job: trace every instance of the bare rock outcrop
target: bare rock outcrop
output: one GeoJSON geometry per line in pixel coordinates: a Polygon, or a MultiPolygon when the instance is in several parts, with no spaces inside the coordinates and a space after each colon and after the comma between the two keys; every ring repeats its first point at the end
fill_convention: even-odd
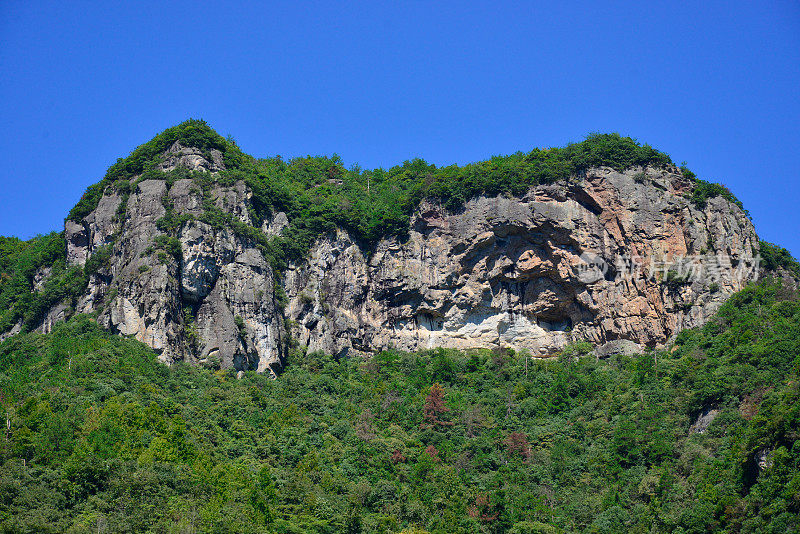
{"type": "MultiPolygon", "coordinates": [[[[280,368],[286,343],[286,335],[281,312],[275,300],[275,280],[271,267],[253,243],[237,236],[227,228],[215,228],[196,219],[204,212],[201,187],[192,179],[180,179],[170,186],[165,180],[146,180],[136,183],[121,217],[117,212],[122,200],[116,193],[103,196],[97,208],[79,224],[67,220],[65,227],[69,263],[82,266],[101,246],[114,242],[110,262],[90,278],[89,287],[79,301],[78,313],[99,312],[98,321],[114,332],[135,337],[152,347],[166,364],[181,360],[223,367],[274,373],[280,368]],[[159,220],[166,217],[168,206],[175,216],[187,216],[174,236],[168,236],[159,227],[159,220]]],[[[224,168],[220,155],[211,151],[212,162],[207,161],[199,150],[179,146],[177,142],[163,157],[165,171],[180,165],[196,171],[215,171],[224,168]]],[[[219,207],[248,222],[247,188],[240,182],[229,188],[217,188],[210,192],[219,207]]]]}
{"type": "MultiPolygon", "coordinates": [[[[599,167],[579,179],[532,188],[523,196],[476,197],[454,212],[425,200],[412,216],[407,238],[386,238],[367,250],[341,229],[318,239],[305,260],[277,274],[252,239],[202,218],[209,203],[226,216],[270,237],[278,235],[290,222],[285,212],[274,213],[263,222],[252,220],[251,192],[243,181],[211,188],[192,178],[136,181],[127,199],[109,188],[95,210],[78,223],[68,221],[65,226],[68,263],[81,266],[103,247],[111,246],[110,261],[91,276],[88,289],[78,302],[77,312],[98,312],[98,320],[110,330],[147,342],[166,363],[182,360],[240,370],[279,371],[290,334],[310,351],[319,350],[339,355],[391,348],[414,350],[438,346],[461,348],[511,347],[547,357],[577,339],[600,346],[598,356],[664,344],[681,329],[707,321],[725,299],[756,276],[757,236],[745,212],[723,198],[711,198],[702,209],[687,199],[693,185],[676,170],[632,169],[623,173],[599,167]],[[687,261],[717,262],[715,275],[691,277],[682,271],[687,261]],[[275,287],[283,287],[289,300],[283,305],[275,287]],[[178,220],[167,233],[162,220],[178,220]]],[[[162,171],[180,167],[204,173],[224,171],[222,156],[175,144],[160,158],[162,171]]],[[[47,324],[58,319],[64,310],[54,310],[47,324]]]]}
{"type": "Polygon", "coordinates": [[[504,346],[529,350],[538,355],[550,355],[572,340],[587,340],[598,345],[625,339],[642,347],[661,345],[680,329],[701,324],[731,295],[758,274],[753,255],[759,241],[745,213],[722,198],[714,198],[701,210],[684,196],[692,187],[680,174],[663,171],[634,169],[622,174],[607,168],[591,170],[580,183],[563,183],[531,189],[523,198],[481,197],[468,201],[462,210],[451,212],[431,203],[424,203],[414,215],[408,240],[385,239],[371,255],[366,253],[343,231],[319,240],[306,262],[289,270],[285,281],[290,300],[287,313],[295,325],[295,336],[310,349],[334,353],[395,347],[410,350],[439,346],[463,348],[504,346]],[[712,276],[687,277],[669,285],[667,267],[689,257],[704,264],[731,261],[712,276]],[[596,258],[604,268],[593,277],[587,270],[587,257],[596,258]]]}
{"type": "Polygon", "coordinates": [[[200,149],[193,147],[185,147],[181,145],[180,141],[175,141],[172,145],[165,153],[158,170],[166,171],[170,171],[180,167],[186,168],[191,171],[203,171],[214,172],[225,170],[222,154],[219,150],[213,149],[206,154],[200,149]]]}

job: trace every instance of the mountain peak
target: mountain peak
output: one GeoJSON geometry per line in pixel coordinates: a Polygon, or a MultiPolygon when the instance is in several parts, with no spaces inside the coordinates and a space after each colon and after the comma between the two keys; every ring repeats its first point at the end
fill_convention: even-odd
{"type": "Polygon", "coordinates": [[[37,281],[30,296],[10,301],[2,324],[19,329],[39,326],[44,330],[74,313],[91,313],[109,330],[138,338],[157,351],[164,362],[184,360],[204,365],[276,373],[292,343],[333,354],[368,353],[392,346],[410,350],[436,346],[460,348],[512,348],[545,357],[576,341],[592,342],[604,353],[662,345],[680,329],[701,324],[731,295],[757,276],[758,239],[745,211],[726,189],[699,181],[688,169],[676,167],[665,153],[618,134],[592,134],[578,144],[501,156],[462,166],[437,167],[417,158],[389,169],[345,169],[338,156],[256,159],[246,155],[202,121],[190,120],[162,132],[110,167],[103,180],[90,188],[66,220],[61,260],[38,263],[25,277],[37,281]],[[682,259],[704,261],[711,257],[742,269],[724,271],[719,279],[689,277],[682,259]]]}
{"type": "Polygon", "coordinates": [[[239,167],[245,157],[234,143],[222,137],[203,120],[190,119],[160,133],[147,142],[134,149],[128,157],[119,159],[109,168],[101,181],[89,187],[78,203],[69,213],[68,219],[74,222],[78,222],[96,208],[103,194],[109,186],[126,187],[122,183],[141,177],[158,178],[158,172],[166,172],[172,170],[181,163],[194,170],[219,170],[239,167]],[[205,162],[201,162],[198,158],[188,156],[200,156],[205,162]]]}

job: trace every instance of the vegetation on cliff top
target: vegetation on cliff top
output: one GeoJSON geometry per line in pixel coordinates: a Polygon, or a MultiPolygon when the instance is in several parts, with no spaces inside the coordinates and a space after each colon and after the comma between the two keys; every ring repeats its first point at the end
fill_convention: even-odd
{"type": "Polygon", "coordinates": [[[150,141],[138,147],[127,158],[120,158],[109,168],[101,181],[89,187],[76,205],[70,212],[67,219],[80,223],[83,218],[94,210],[108,187],[113,186],[126,192],[131,179],[142,176],[161,179],[164,175],[156,170],[157,164],[161,162],[161,155],[177,141],[184,147],[192,147],[202,150],[208,161],[212,161],[211,150],[219,150],[227,167],[231,169],[240,168],[245,160],[252,159],[242,153],[234,143],[221,137],[203,121],[190,119],[157,135],[150,141]]]}
{"type": "MultiPolygon", "coordinates": [[[[215,178],[223,183],[244,180],[253,192],[254,217],[258,223],[274,210],[286,211],[291,224],[287,231],[287,242],[299,250],[289,250],[289,256],[297,256],[315,237],[337,226],[348,229],[356,239],[368,244],[388,235],[401,235],[407,231],[409,216],[424,198],[436,199],[453,210],[478,194],[522,194],[532,186],[577,176],[589,168],[605,166],[621,171],[635,166],[663,168],[674,164],[669,156],[647,145],[617,134],[591,134],[584,141],[557,148],[537,149],[460,166],[455,165],[440,167],[415,159],[389,169],[362,170],[357,165],[347,170],[339,157],[300,157],[285,161],[280,157],[256,159],[242,153],[232,140],[222,138],[203,121],[189,120],[162,133],[110,167],[102,182],[90,187],[69,215],[69,219],[78,222],[95,208],[107,187],[115,187],[124,194],[130,189],[130,179],[165,178],[165,174],[155,170],[163,152],[176,141],[207,151],[214,149],[221,151],[227,169],[215,178]]],[[[693,173],[684,168],[684,174],[698,183],[692,201],[702,205],[709,197],[722,195],[741,205],[724,187],[697,180],[693,173]]]]}
{"type": "Polygon", "coordinates": [[[417,354],[383,352],[366,361],[297,352],[279,381],[249,372],[240,381],[230,372],[176,365],[167,369],[144,344],[107,334],[83,316],[57,326],[51,335],[21,334],[0,345],[0,402],[10,424],[0,435],[0,530],[10,532],[396,532],[414,527],[437,532],[798,532],[800,520],[800,295],[770,280],[735,295],[706,327],[681,333],[672,349],[599,361],[582,346],[572,347],[556,360],[531,360],[510,352],[433,350],[417,354]],[[719,411],[704,433],[689,430],[698,415],[713,409],[719,411]]]}

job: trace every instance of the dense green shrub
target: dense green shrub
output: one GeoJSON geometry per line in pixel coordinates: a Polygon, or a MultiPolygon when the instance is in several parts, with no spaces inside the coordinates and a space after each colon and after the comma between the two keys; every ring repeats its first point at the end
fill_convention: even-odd
{"type": "Polygon", "coordinates": [[[22,318],[25,327],[33,326],[61,296],[69,294],[84,282],[82,274],[66,267],[66,245],[62,234],[53,232],[24,242],[11,239],[4,239],[0,260],[3,269],[0,275],[0,332],[6,332],[22,318]],[[49,269],[50,275],[40,288],[34,292],[34,278],[38,271],[44,273],[43,268],[49,269]]]}
{"type": "Polygon", "coordinates": [[[780,268],[784,269],[800,278],[800,264],[790,253],[787,249],[762,240],[759,244],[759,253],[761,257],[762,265],[766,270],[775,271],[780,268]]]}
{"type": "Polygon", "coordinates": [[[24,331],[38,327],[48,312],[58,303],[64,304],[68,315],[77,298],[84,293],[91,275],[109,266],[113,248],[112,243],[98,247],[82,267],[66,265],[66,243],[62,233],[53,233],[35,237],[29,241],[9,240],[0,243],[0,263],[3,267],[0,277],[0,333],[6,332],[19,322],[24,331]]]}
{"type": "Polygon", "coordinates": [[[735,197],[726,186],[720,184],[707,182],[703,180],[696,179],[694,188],[691,195],[691,199],[700,209],[705,208],[708,199],[720,196],[744,210],[742,202],[735,197]]]}

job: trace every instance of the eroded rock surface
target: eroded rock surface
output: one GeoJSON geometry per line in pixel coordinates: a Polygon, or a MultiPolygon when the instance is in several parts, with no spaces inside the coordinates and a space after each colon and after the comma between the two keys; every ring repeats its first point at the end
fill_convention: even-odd
{"type": "MultiPolygon", "coordinates": [[[[521,197],[477,197],[455,212],[425,201],[412,216],[407,239],[388,238],[366,251],[343,229],[318,239],[305,261],[276,274],[254,243],[226,227],[212,226],[199,220],[204,211],[202,186],[191,178],[176,181],[148,180],[137,182],[126,203],[116,192],[105,195],[96,209],[79,224],[69,221],[65,227],[68,262],[81,266],[104,245],[113,245],[110,263],[92,275],[87,293],[79,300],[78,312],[99,312],[99,321],[113,331],[135,337],[153,347],[165,362],[184,360],[242,370],[278,371],[290,333],[309,349],[341,355],[396,347],[407,351],[437,346],[465,348],[502,346],[530,350],[534,355],[549,356],[573,340],[587,340],[613,354],[663,344],[680,329],[701,324],[731,295],[756,275],[753,255],[759,243],[746,213],[722,198],[712,198],[702,210],[685,198],[692,185],[675,170],[632,169],[623,174],[606,168],[590,170],[583,179],[533,188],[521,197]],[[725,270],[718,279],[666,280],[664,272],[648,273],[657,261],[697,255],[726,257],[745,274],[740,278],[725,270]],[[169,212],[183,218],[167,244],[158,223],[169,212]],[[284,286],[289,301],[284,310],[277,301],[275,285],[284,286]],[[624,267],[633,256],[644,268],[627,276],[624,267]],[[594,261],[602,270],[586,269],[594,261]]],[[[290,223],[285,213],[276,213],[263,222],[251,220],[250,192],[243,182],[205,192],[207,202],[246,225],[258,224],[265,236],[276,236],[290,223]]],[[[161,158],[164,171],[180,167],[212,173],[225,169],[220,155],[175,145],[161,158]]],[[[55,310],[48,323],[58,319],[61,310],[55,310]]]]}
{"type": "MultiPolygon", "coordinates": [[[[275,303],[273,271],[254,244],[233,234],[229,229],[212,227],[196,219],[203,213],[201,187],[192,179],[180,179],[170,186],[164,180],[143,180],[134,187],[122,216],[113,217],[122,199],[116,195],[105,195],[95,211],[78,224],[68,221],[65,226],[69,263],[81,265],[114,235],[112,260],[91,278],[86,294],[79,300],[78,313],[99,312],[99,322],[113,331],[139,339],[153,348],[165,363],[181,360],[243,370],[249,369],[267,372],[279,371],[286,343],[282,314],[275,303]],[[157,236],[168,237],[157,225],[166,214],[168,205],[177,216],[191,216],[180,227],[171,245],[160,246],[157,236]],[[173,246],[181,251],[175,257],[173,246]]],[[[175,144],[165,156],[164,171],[183,165],[191,170],[214,171],[224,168],[220,156],[212,151],[213,162],[206,161],[200,151],[175,144]]],[[[249,193],[242,182],[227,188],[218,188],[210,192],[217,206],[249,223],[247,208],[249,193]]]]}
{"type": "Polygon", "coordinates": [[[758,239],[746,214],[722,198],[713,198],[702,211],[683,196],[692,186],[679,174],[650,170],[643,180],[641,170],[619,173],[609,169],[595,169],[580,183],[536,187],[523,198],[483,197],[470,200],[462,210],[451,213],[434,204],[424,203],[412,219],[410,236],[404,243],[394,239],[383,240],[370,256],[342,231],[317,242],[307,262],[288,271],[285,282],[290,299],[287,315],[297,324],[296,336],[312,350],[336,353],[393,346],[408,350],[439,346],[462,348],[506,346],[548,356],[572,340],[586,340],[599,345],[624,339],[641,347],[661,345],[680,329],[695,326],[706,320],[730,294],[741,289],[756,273],[753,255],[758,239]],[[742,279],[725,272],[718,281],[703,280],[669,285],[662,283],[664,272],[649,276],[652,261],[700,255],[728,258],[742,267],[742,279]],[[602,277],[587,280],[584,271],[586,255],[599,257],[609,269],[602,277]],[[631,277],[617,271],[631,257],[638,257],[644,269],[631,277]]]}

